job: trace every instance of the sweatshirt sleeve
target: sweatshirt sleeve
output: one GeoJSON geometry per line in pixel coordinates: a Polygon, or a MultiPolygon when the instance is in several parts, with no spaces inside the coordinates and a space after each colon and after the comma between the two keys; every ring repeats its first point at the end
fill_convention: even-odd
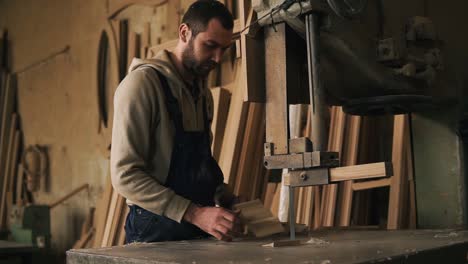
{"type": "MultiPolygon", "coordinates": [[[[154,177],[148,173],[148,162],[150,158],[150,140],[152,123],[158,120],[158,109],[154,85],[160,83],[156,76],[151,76],[143,70],[135,70],[124,79],[118,87],[114,96],[114,116],[113,123],[110,167],[112,184],[115,190],[135,204],[158,215],[163,215],[180,223],[190,203],[190,201],[178,195],[171,189],[164,186],[154,177]]],[[[158,142],[151,142],[157,147],[158,142]]]]}

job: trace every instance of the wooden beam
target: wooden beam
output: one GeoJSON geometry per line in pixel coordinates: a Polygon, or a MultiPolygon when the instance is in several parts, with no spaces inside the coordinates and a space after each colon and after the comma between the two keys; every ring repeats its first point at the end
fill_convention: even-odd
{"type": "Polygon", "coordinates": [[[153,6],[155,7],[160,5],[165,4],[169,1],[167,0],[111,0],[110,2],[109,0],[108,15],[107,13],[108,19],[111,19],[118,15],[120,12],[132,5],[142,5],[153,6]]]}
{"type": "Polygon", "coordinates": [[[401,228],[402,213],[401,215],[403,199],[402,187],[404,179],[404,170],[405,172],[403,161],[404,160],[405,146],[408,142],[405,136],[405,131],[407,128],[407,124],[408,120],[407,115],[396,115],[394,118],[393,141],[392,148],[392,159],[394,171],[394,174],[391,181],[390,190],[387,225],[387,229],[392,230],[401,228]]]}
{"type": "Polygon", "coordinates": [[[334,182],[351,180],[366,179],[385,177],[389,177],[393,175],[392,162],[377,162],[379,163],[374,163],[358,165],[342,167],[334,168],[330,168],[330,181],[334,182]]]}
{"type": "Polygon", "coordinates": [[[389,186],[391,182],[391,178],[384,178],[386,179],[373,180],[369,181],[357,182],[353,183],[352,187],[354,192],[355,191],[367,190],[369,189],[385,187],[389,186]]]}

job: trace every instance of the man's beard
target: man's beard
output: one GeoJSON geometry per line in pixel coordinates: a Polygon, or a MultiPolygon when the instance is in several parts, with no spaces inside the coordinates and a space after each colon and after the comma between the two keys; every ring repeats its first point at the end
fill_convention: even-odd
{"type": "Polygon", "coordinates": [[[188,44],[188,48],[183,51],[182,56],[182,62],[185,68],[190,72],[196,76],[203,77],[203,78],[207,77],[211,70],[215,68],[217,65],[217,63],[210,59],[210,60],[199,62],[195,57],[194,50],[193,39],[191,39],[188,44]]]}

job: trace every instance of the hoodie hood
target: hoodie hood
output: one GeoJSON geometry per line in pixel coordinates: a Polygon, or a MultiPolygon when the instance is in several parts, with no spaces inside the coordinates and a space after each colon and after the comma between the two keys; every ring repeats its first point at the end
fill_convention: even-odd
{"type": "Polygon", "coordinates": [[[150,59],[141,59],[135,58],[133,59],[128,72],[131,72],[143,66],[147,67],[151,67],[157,70],[162,74],[169,80],[180,85],[185,86],[180,75],[173,64],[170,58],[169,54],[167,50],[162,50],[154,57],[150,59]]]}

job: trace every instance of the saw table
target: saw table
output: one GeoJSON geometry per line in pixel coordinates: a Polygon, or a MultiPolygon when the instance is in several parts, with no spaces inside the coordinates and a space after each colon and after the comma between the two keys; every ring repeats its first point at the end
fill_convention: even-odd
{"type": "MultiPolygon", "coordinates": [[[[296,263],[322,264],[355,263],[446,263],[454,264],[467,263],[468,241],[468,231],[438,230],[406,230],[392,231],[360,230],[325,230],[313,232],[308,236],[299,236],[303,244],[295,246],[274,248],[263,246],[272,242],[271,238],[267,239],[246,240],[234,242],[224,242],[212,240],[205,240],[151,243],[147,244],[138,243],[117,247],[94,249],[71,250],[67,252],[67,264],[93,264],[97,263],[116,264],[171,263],[283,263],[291,264],[296,263]]],[[[282,239],[287,239],[286,234],[282,239]]]]}

